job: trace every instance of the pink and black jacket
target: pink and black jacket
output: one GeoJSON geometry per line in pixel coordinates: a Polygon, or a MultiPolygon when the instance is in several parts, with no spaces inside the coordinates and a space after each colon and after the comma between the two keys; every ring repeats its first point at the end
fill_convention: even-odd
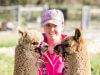
{"type": "MultiPolygon", "coordinates": [[[[49,51],[48,51],[44,53],[43,58],[44,62],[46,62],[46,64],[45,68],[46,74],[42,72],[45,72],[43,70],[45,69],[43,68],[39,68],[38,73],[38,75],[63,75],[62,71],[63,73],[64,63],[64,58],[61,57],[55,53],[51,54],[50,55],[49,51]]],[[[44,42],[47,43],[47,39],[45,35],[45,33],[43,33],[44,38],[44,42]]],[[[66,37],[68,36],[63,34],[60,36],[62,36],[62,40],[66,37]]]]}

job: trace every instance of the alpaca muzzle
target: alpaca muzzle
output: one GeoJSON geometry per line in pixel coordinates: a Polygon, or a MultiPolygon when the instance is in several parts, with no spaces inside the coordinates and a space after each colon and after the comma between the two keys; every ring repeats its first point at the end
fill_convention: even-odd
{"type": "Polygon", "coordinates": [[[55,52],[63,57],[65,57],[65,56],[67,53],[65,47],[66,49],[66,46],[62,44],[58,44],[60,45],[56,45],[54,49],[55,52]]]}
{"type": "Polygon", "coordinates": [[[42,53],[46,51],[48,47],[48,46],[45,42],[41,42],[39,46],[39,48],[38,46],[35,50],[35,52],[40,54],[41,56],[42,54],[42,53]]]}

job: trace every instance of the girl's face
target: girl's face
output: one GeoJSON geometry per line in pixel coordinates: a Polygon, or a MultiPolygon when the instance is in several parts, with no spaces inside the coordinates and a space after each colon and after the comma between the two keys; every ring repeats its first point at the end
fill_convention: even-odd
{"type": "Polygon", "coordinates": [[[44,28],[44,32],[45,32],[47,37],[51,39],[56,40],[61,37],[61,33],[63,29],[63,27],[62,26],[58,26],[54,24],[48,23],[50,24],[45,25],[44,28]]]}

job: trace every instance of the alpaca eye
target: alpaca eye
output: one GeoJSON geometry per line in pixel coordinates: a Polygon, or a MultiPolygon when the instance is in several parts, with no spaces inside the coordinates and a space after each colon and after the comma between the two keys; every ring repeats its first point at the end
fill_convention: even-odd
{"type": "Polygon", "coordinates": [[[35,45],[38,45],[38,42],[34,42],[31,44],[35,45]]]}
{"type": "Polygon", "coordinates": [[[65,44],[67,45],[63,45],[66,47],[70,47],[70,44],[65,44]]]}

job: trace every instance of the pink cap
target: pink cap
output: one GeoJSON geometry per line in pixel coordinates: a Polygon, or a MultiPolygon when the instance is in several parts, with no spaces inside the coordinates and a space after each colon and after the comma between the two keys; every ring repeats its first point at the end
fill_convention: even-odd
{"type": "Polygon", "coordinates": [[[49,9],[51,10],[47,10],[42,13],[42,24],[43,26],[49,23],[50,23],[54,24],[58,26],[59,25],[64,25],[64,18],[63,14],[60,10],[56,9],[49,9]]]}

